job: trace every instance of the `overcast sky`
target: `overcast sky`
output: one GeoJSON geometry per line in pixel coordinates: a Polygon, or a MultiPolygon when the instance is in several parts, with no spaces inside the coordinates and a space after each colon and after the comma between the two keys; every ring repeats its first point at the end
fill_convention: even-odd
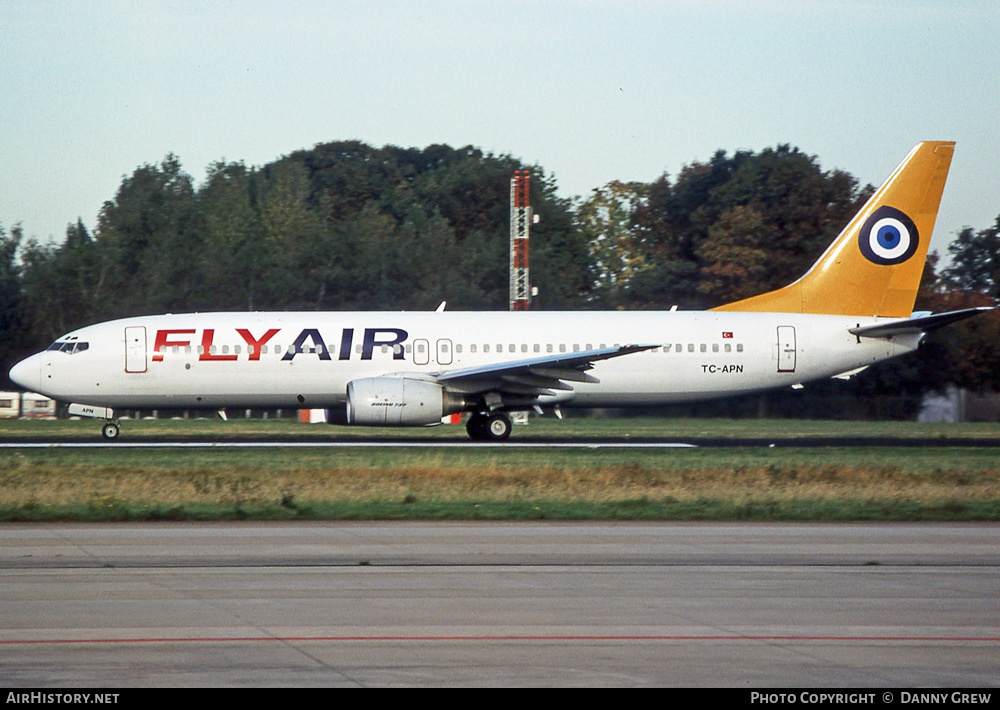
{"type": "Polygon", "coordinates": [[[825,169],[843,168],[862,181],[879,184],[919,140],[956,140],[957,147],[932,246],[942,252],[961,226],[990,227],[1000,212],[1000,6],[996,0],[676,0],[528,0],[292,2],[158,2],[142,0],[0,0],[0,222],[6,229],[19,222],[30,237],[63,239],[66,224],[80,218],[92,229],[103,201],[113,198],[123,176],[172,152],[200,184],[207,164],[222,159],[260,166],[292,151],[335,140],[358,139],[376,146],[472,145],[518,158],[554,174],[563,196],[583,195],[613,179],[651,181],[690,162],[707,160],[716,150],[759,149],[787,142],[818,158],[825,169]]]}

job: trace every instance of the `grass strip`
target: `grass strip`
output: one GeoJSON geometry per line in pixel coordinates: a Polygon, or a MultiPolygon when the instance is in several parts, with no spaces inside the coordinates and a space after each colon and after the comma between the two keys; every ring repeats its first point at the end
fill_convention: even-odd
{"type": "Polygon", "coordinates": [[[540,520],[1000,520],[1000,471],[995,467],[940,466],[930,471],[908,469],[904,464],[771,463],[759,465],[706,465],[690,459],[687,467],[657,466],[654,460],[644,464],[536,465],[404,465],[376,468],[345,465],[316,467],[112,465],[58,464],[24,458],[0,467],[0,521],[57,520],[360,520],[383,519],[464,520],[485,519],[540,520]]]}

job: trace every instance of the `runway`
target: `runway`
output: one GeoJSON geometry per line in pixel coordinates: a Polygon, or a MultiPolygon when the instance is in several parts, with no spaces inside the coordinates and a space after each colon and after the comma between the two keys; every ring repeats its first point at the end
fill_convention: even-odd
{"type": "Polygon", "coordinates": [[[996,686],[1000,645],[1000,526],[994,524],[366,523],[0,525],[0,683],[7,687],[270,686],[639,686],[826,687],[996,686]]]}
{"type": "Polygon", "coordinates": [[[757,438],[708,437],[666,438],[567,438],[563,439],[520,437],[501,442],[478,442],[461,436],[454,439],[406,438],[361,438],[297,437],[293,439],[257,439],[245,438],[218,440],[194,438],[185,440],[145,437],[141,439],[105,441],[95,436],[66,438],[8,438],[0,441],[0,450],[35,449],[138,449],[161,448],[195,449],[214,448],[250,449],[255,448],[350,448],[507,449],[646,449],[711,448],[866,448],[904,447],[939,448],[1000,448],[1000,438],[833,437],[757,438]]]}

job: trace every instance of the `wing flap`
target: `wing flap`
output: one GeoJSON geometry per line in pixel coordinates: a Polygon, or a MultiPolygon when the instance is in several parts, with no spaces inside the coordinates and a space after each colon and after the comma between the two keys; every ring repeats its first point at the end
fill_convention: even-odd
{"type": "Polygon", "coordinates": [[[538,388],[553,389],[568,391],[572,391],[572,387],[556,378],[538,376],[531,374],[526,374],[522,375],[503,375],[502,379],[509,383],[538,388]]]}
{"type": "Polygon", "coordinates": [[[625,345],[570,353],[565,353],[442,372],[435,375],[435,379],[451,391],[470,394],[474,393],[495,392],[526,396],[553,396],[557,391],[572,392],[574,387],[570,383],[597,383],[599,379],[586,373],[597,362],[659,347],[658,345],[625,345]]]}
{"type": "Polygon", "coordinates": [[[599,379],[585,372],[577,370],[565,368],[532,367],[528,370],[533,374],[543,377],[575,382],[594,383],[600,383],[599,379]]]}

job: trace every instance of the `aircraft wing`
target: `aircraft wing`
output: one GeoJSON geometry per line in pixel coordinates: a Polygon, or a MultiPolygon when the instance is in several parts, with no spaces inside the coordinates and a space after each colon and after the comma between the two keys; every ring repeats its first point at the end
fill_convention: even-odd
{"type": "Polygon", "coordinates": [[[464,393],[477,393],[493,391],[526,396],[555,395],[555,390],[572,391],[573,387],[567,382],[600,382],[597,378],[587,373],[595,362],[656,348],[655,344],[627,345],[546,356],[441,372],[434,375],[435,380],[452,391],[464,393]]]}
{"type": "Polygon", "coordinates": [[[920,316],[887,324],[850,328],[849,332],[857,336],[882,338],[900,335],[910,335],[929,332],[953,323],[994,309],[990,307],[978,307],[937,314],[920,316]]]}

